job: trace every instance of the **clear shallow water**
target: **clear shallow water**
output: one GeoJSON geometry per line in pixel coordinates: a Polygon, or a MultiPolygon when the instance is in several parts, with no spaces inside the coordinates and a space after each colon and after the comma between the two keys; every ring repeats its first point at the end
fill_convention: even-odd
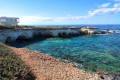
{"type": "Polygon", "coordinates": [[[97,68],[106,70],[111,72],[114,71],[120,71],[120,34],[114,34],[112,35],[91,36],[85,36],[68,39],[52,38],[47,39],[43,41],[41,41],[37,43],[32,44],[28,46],[25,47],[32,50],[34,50],[39,51],[50,55],[55,57],[58,58],[70,60],[70,61],[78,63],[82,63],[86,69],[92,69],[97,68]]]}
{"type": "MultiPolygon", "coordinates": [[[[32,50],[39,51],[43,53],[48,54],[56,58],[65,59],[79,64],[83,64],[85,70],[92,71],[96,71],[100,72],[104,71],[113,72],[120,72],[120,34],[113,34],[109,35],[103,35],[87,36],[83,36],[66,39],[56,38],[49,38],[45,40],[39,41],[35,43],[30,44],[24,47],[32,50]]],[[[117,29],[120,27],[116,27],[117,29]]],[[[111,27],[114,29],[116,28],[111,27]]]]}

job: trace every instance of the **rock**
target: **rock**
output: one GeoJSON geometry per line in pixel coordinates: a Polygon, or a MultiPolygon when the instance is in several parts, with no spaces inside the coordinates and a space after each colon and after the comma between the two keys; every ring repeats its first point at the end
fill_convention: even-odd
{"type": "Polygon", "coordinates": [[[113,79],[114,80],[120,80],[120,75],[116,75],[113,79]]]}
{"type": "Polygon", "coordinates": [[[33,73],[36,77],[36,80],[100,80],[100,78],[98,74],[91,74],[75,67],[73,65],[59,61],[52,57],[51,56],[42,54],[43,53],[34,52],[21,48],[15,48],[11,47],[11,48],[16,54],[17,55],[22,55],[20,56],[21,60],[22,60],[26,63],[25,64],[29,66],[33,73]]]}
{"type": "Polygon", "coordinates": [[[103,80],[120,80],[120,75],[116,74],[103,74],[99,76],[101,77],[100,78],[103,80]]]}

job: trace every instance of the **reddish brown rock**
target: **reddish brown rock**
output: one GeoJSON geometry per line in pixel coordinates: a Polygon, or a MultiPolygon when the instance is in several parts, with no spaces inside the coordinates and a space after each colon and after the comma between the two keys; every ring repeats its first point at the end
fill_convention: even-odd
{"type": "Polygon", "coordinates": [[[82,70],[79,69],[70,64],[62,62],[50,56],[42,54],[37,52],[33,52],[29,50],[21,48],[11,48],[26,64],[27,65],[31,68],[32,72],[36,75],[36,80],[100,80],[99,77],[99,75],[95,74],[91,74],[82,70]]]}

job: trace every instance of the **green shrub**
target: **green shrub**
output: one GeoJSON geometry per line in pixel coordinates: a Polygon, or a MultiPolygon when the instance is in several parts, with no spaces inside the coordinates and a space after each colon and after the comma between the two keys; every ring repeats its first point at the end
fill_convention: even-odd
{"type": "Polygon", "coordinates": [[[1,43],[0,44],[0,80],[35,80],[35,78],[31,71],[30,70],[24,63],[21,59],[16,56],[14,52],[13,52],[6,46],[1,43]]]}

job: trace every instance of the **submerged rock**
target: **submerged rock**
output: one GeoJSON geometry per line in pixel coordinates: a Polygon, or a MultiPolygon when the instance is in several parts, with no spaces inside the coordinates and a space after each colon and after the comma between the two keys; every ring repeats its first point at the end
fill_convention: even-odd
{"type": "Polygon", "coordinates": [[[102,80],[120,80],[120,75],[116,74],[101,74],[100,77],[102,80]]]}

